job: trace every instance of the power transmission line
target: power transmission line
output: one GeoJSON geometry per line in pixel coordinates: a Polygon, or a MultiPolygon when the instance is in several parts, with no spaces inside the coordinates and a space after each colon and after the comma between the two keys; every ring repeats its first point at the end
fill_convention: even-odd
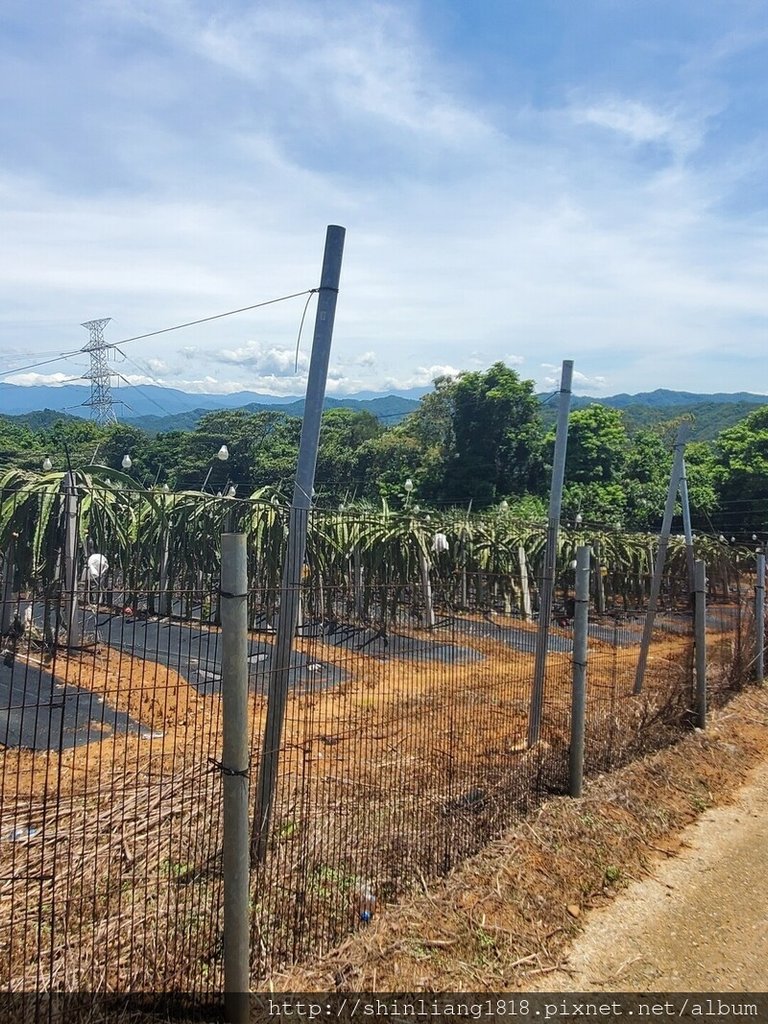
{"type": "MultiPolygon", "coordinates": [[[[105,345],[107,349],[116,348],[121,345],[212,321],[307,295],[308,296],[319,290],[313,288],[267,300],[248,306],[232,310],[139,335],[127,338],[105,345]]],[[[0,378],[9,376],[61,361],[80,354],[84,349],[78,349],[32,363],[6,370],[0,371],[0,378]]]]}

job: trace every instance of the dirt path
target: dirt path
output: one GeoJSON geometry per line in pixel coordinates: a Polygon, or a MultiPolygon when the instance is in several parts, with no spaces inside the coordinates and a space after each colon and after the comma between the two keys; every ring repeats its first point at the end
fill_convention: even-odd
{"type": "Polygon", "coordinates": [[[536,987],[550,991],[768,991],[768,762],[758,768],[732,804],[709,810],[683,834],[683,850],[676,858],[660,863],[652,877],[631,884],[613,903],[588,913],[584,930],[575,941],[565,961],[567,969],[546,975],[536,987]]]}

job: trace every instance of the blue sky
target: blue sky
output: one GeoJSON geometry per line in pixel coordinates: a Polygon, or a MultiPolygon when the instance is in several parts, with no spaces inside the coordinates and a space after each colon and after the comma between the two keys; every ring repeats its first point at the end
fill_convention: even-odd
{"type": "MultiPolygon", "coordinates": [[[[8,370],[86,344],[82,321],[110,315],[109,342],[316,286],[327,223],[348,229],[329,385],[332,394],[427,385],[437,373],[483,368],[502,358],[543,388],[553,385],[562,358],[575,359],[577,392],[595,395],[666,387],[696,391],[768,391],[768,0],[329,0],[218,0],[63,0],[56,4],[3,0],[0,40],[0,369],[8,370]]],[[[297,375],[293,355],[304,300],[293,301],[130,345],[115,369],[137,385],[151,381],[192,391],[303,392],[311,330],[306,331],[297,375]]],[[[86,365],[81,357],[2,379],[25,384],[70,380],[86,365]]]]}

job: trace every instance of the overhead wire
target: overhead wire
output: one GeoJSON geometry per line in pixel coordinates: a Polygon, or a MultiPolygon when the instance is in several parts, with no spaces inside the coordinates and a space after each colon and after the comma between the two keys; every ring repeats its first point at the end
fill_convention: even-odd
{"type": "MultiPolygon", "coordinates": [[[[319,290],[312,288],[266,300],[247,306],[227,311],[131,337],[126,338],[104,345],[106,349],[115,348],[133,342],[198,325],[304,296],[310,296],[319,290]]],[[[66,352],[52,358],[40,360],[20,367],[0,371],[0,378],[23,372],[73,357],[82,353],[85,349],[82,348],[66,352]]]]}
{"type": "Polygon", "coordinates": [[[81,354],[82,350],[81,349],[68,353],[64,353],[54,358],[44,360],[7,370],[0,371],[0,377],[5,377],[61,361],[72,357],[81,354]]]}
{"type": "Polygon", "coordinates": [[[145,398],[157,407],[164,415],[169,416],[172,414],[158,402],[153,397],[143,390],[141,385],[136,384],[130,380],[118,371],[115,370],[115,375],[126,384],[130,387],[135,388],[143,394],[145,398]]]}
{"type": "Polygon", "coordinates": [[[267,306],[314,293],[318,289],[309,289],[264,301],[248,306],[228,311],[139,335],[123,339],[105,346],[107,348],[116,348],[122,345],[193,326],[267,306]]]}

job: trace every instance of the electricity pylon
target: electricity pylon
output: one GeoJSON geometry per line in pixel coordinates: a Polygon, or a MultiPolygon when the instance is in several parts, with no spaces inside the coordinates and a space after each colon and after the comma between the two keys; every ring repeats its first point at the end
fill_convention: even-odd
{"type": "Polygon", "coordinates": [[[111,375],[108,367],[107,356],[108,347],[104,339],[104,328],[111,319],[111,317],[88,321],[82,324],[90,333],[89,343],[81,350],[90,354],[90,370],[83,376],[91,381],[91,396],[84,404],[91,407],[91,418],[96,420],[99,425],[104,426],[116,423],[117,418],[114,410],[111,389],[111,375]]]}

